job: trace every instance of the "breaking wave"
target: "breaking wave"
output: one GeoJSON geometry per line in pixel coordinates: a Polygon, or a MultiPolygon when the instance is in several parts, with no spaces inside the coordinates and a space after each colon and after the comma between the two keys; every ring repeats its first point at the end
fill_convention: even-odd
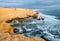
{"type": "MultiPolygon", "coordinates": [[[[56,19],[56,17],[54,16],[47,15],[40,13],[41,17],[45,19],[43,20],[35,20],[35,19],[31,22],[25,23],[25,25],[21,26],[19,24],[18,30],[19,28],[19,32],[16,33],[22,33],[26,36],[30,36],[41,37],[43,36],[44,38],[50,41],[59,41],[60,39],[60,20],[56,19]]],[[[32,19],[31,18],[31,20],[32,20],[32,19]]],[[[16,28],[17,28],[17,27],[16,26],[16,28]]]]}

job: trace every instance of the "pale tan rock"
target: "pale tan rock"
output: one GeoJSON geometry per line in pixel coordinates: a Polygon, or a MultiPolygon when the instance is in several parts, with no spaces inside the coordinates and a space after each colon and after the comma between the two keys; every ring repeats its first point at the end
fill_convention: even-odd
{"type": "Polygon", "coordinates": [[[0,33],[0,41],[46,41],[44,39],[35,37],[27,37],[22,34],[14,34],[12,35],[8,33],[0,33]]]}
{"type": "Polygon", "coordinates": [[[21,8],[0,8],[0,20],[2,21],[6,21],[11,20],[15,18],[26,18],[32,16],[30,17],[34,17],[35,14],[37,20],[38,19],[40,18],[39,13],[38,13],[31,9],[21,8]]]}
{"type": "Polygon", "coordinates": [[[11,37],[12,36],[8,33],[0,33],[0,41],[10,41],[11,37]]]}
{"type": "Polygon", "coordinates": [[[44,39],[40,38],[28,37],[27,37],[22,34],[14,34],[13,30],[14,30],[10,25],[10,24],[5,21],[7,21],[11,20],[15,18],[25,18],[32,17],[36,17],[36,19],[39,19],[40,18],[39,14],[33,11],[33,10],[21,8],[0,8],[0,41],[46,41],[44,39]]]}
{"type": "Polygon", "coordinates": [[[16,18],[23,19],[27,18],[34,17],[37,19],[40,19],[40,17],[39,13],[34,11],[35,10],[23,8],[0,8],[0,32],[7,32],[12,34],[14,29],[13,30],[12,25],[11,27],[9,23],[7,23],[7,21],[12,20],[16,18]]]}

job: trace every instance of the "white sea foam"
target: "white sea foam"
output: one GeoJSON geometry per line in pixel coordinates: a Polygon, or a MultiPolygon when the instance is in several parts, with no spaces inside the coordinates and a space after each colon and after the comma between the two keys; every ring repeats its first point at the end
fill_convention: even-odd
{"type": "Polygon", "coordinates": [[[43,36],[47,39],[51,41],[59,41],[60,40],[59,36],[60,38],[59,34],[60,36],[60,20],[56,19],[56,16],[46,15],[42,13],[40,13],[41,18],[44,18],[44,20],[37,20],[33,19],[31,22],[27,23],[25,23],[25,25],[21,27],[20,25],[19,27],[17,26],[16,28],[20,28],[22,29],[18,29],[21,31],[17,33],[22,33],[22,31],[24,35],[25,34],[27,36],[35,36],[39,37],[43,36]],[[55,36],[55,34],[56,34],[56,35],[55,36]]]}
{"type": "MultiPolygon", "coordinates": [[[[45,38],[51,41],[59,41],[60,40],[60,38],[59,39],[57,38],[59,36],[60,33],[58,31],[60,31],[60,28],[59,27],[60,27],[60,20],[56,19],[56,16],[51,16],[51,15],[45,15],[46,14],[40,13],[40,16],[44,18],[44,20],[35,20],[32,23],[29,23],[33,25],[33,24],[36,24],[37,27],[36,28],[39,28],[34,30],[34,31],[33,28],[35,28],[35,27],[32,27],[32,31],[29,32],[29,34],[27,34],[27,36],[34,36],[33,34],[34,34],[34,32],[36,32],[36,30],[39,31],[41,33],[39,30],[43,31],[42,34],[35,33],[35,36],[39,36],[40,37],[41,35],[43,35],[45,38]],[[58,34],[56,35],[57,37],[55,37],[55,34],[58,34]],[[43,34],[44,34],[44,35],[43,34]]],[[[26,28],[27,29],[27,28],[26,28]]],[[[29,28],[30,29],[30,28],[29,28]]],[[[28,31],[28,30],[27,30],[28,31]]]]}
{"type": "MultiPolygon", "coordinates": [[[[39,25],[37,26],[40,30],[44,30],[43,33],[45,34],[44,37],[52,41],[60,41],[60,38],[59,39],[57,38],[58,36],[60,37],[59,34],[60,36],[60,33],[57,31],[60,31],[60,27],[59,29],[60,25],[60,20],[56,19],[56,16],[47,15],[40,13],[41,17],[43,17],[45,19],[44,22],[40,23],[43,25],[39,25]],[[57,37],[56,38],[55,35],[56,34],[57,37]]],[[[41,21],[40,20],[40,22],[41,22],[41,21]]],[[[39,23],[39,22],[38,21],[38,23],[39,23]]]]}

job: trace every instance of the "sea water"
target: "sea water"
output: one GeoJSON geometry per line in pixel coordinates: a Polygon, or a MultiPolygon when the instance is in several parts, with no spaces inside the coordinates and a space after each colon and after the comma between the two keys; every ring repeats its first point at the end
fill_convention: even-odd
{"type": "Polygon", "coordinates": [[[40,37],[44,36],[43,37],[49,41],[59,41],[60,39],[60,20],[56,19],[56,16],[46,15],[42,13],[40,13],[40,16],[45,19],[43,21],[42,19],[40,20],[33,19],[27,20],[24,22],[23,22],[22,26],[21,24],[17,26],[14,26],[14,27],[19,29],[19,32],[16,33],[23,34],[28,37],[29,36],[40,37]],[[28,21],[28,22],[27,23],[27,21],[28,21]]]}

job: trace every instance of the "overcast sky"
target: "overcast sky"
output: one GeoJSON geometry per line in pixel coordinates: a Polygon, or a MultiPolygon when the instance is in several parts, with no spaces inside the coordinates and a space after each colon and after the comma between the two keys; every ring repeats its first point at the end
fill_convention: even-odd
{"type": "Polygon", "coordinates": [[[0,0],[0,7],[18,7],[31,8],[37,8],[35,9],[40,8],[60,8],[60,0],[0,0]]]}

